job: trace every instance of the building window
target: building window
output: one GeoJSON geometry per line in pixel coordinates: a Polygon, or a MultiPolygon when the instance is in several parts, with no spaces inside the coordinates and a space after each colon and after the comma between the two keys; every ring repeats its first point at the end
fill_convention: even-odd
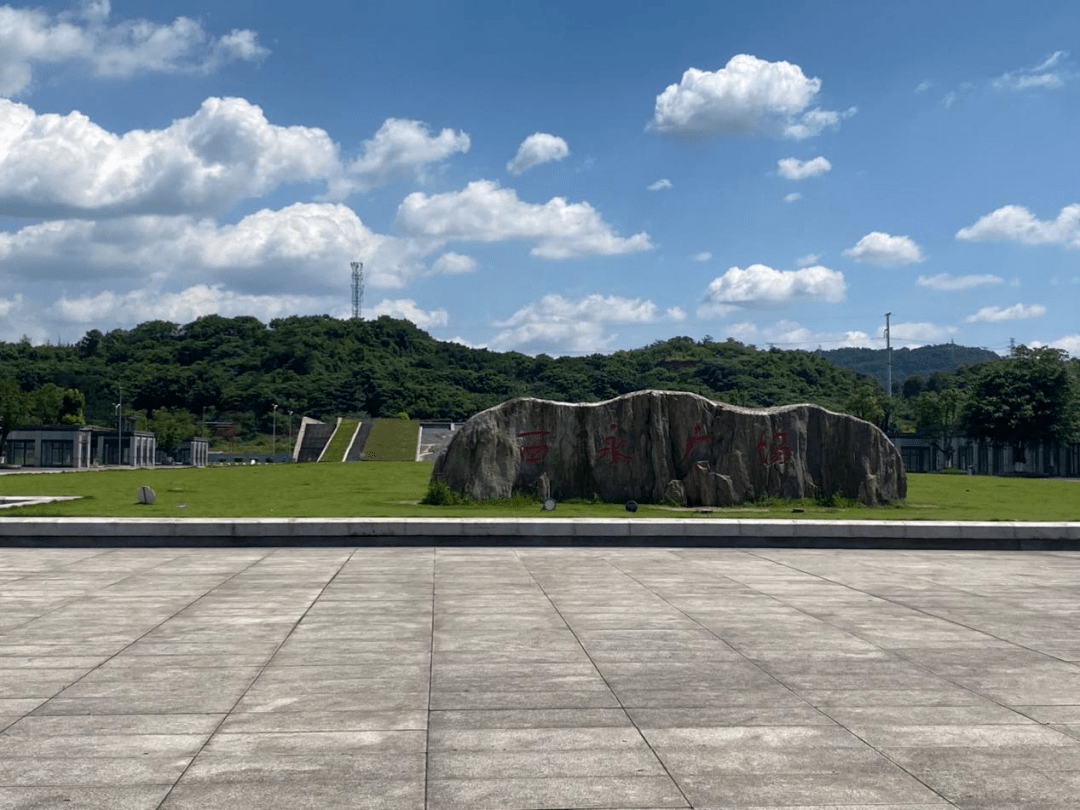
{"type": "Polygon", "coordinates": [[[7,444],[7,463],[15,465],[28,466],[34,466],[35,462],[35,442],[32,440],[9,440],[7,444]]]}
{"type": "Polygon", "coordinates": [[[73,466],[73,440],[48,440],[41,442],[41,467],[68,467],[73,466]]]}

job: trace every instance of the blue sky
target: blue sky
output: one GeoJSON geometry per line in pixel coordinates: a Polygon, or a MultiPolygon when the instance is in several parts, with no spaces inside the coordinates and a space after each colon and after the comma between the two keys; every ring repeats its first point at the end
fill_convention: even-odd
{"type": "Polygon", "coordinates": [[[351,314],[350,260],[365,264],[364,316],[407,317],[435,336],[499,350],[575,354],[631,348],[678,334],[792,348],[882,347],[886,311],[896,346],[949,342],[1006,350],[1011,340],[1080,352],[1080,46],[1080,13],[1073,2],[744,3],[548,2],[139,2],[0,4],[0,339],[74,342],[92,327],[105,331],[157,318],[185,324],[201,315],[351,314]]]}

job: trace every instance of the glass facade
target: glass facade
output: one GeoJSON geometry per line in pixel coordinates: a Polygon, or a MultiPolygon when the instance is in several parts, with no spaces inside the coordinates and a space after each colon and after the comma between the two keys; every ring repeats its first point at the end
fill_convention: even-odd
{"type": "Polygon", "coordinates": [[[10,464],[25,466],[35,466],[35,444],[33,440],[15,440],[9,439],[7,445],[6,462],[10,464]]]}
{"type": "Polygon", "coordinates": [[[52,467],[73,467],[73,450],[74,442],[70,440],[42,440],[41,445],[41,466],[52,467]]]}

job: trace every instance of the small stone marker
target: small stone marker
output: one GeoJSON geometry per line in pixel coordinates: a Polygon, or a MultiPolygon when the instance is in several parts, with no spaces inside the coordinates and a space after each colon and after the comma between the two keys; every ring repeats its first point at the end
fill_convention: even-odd
{"type": "Polygon", "coordinates": [[[154,490],[148,486],[141,486],[137,491],[137,502],[140,504],[154,504],[156,496],[154,490]]]}
{"type": "Polygon", "coordinates": [[[553,511],[556,507],[556,503],[554,499],[548,498],[544,500],[542,507],[544,511],[553,511]]]}

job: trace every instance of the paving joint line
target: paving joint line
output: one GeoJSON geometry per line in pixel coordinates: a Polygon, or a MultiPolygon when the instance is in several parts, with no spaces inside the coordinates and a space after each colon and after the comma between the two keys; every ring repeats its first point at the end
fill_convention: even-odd
{"type": "MultiPolygon", "coordinates": [[[[25,627],[35,621],[59,610],[80,599],[82,595],[75,595],[63,601],[59,604],[25,622],[4,629],[5,633],[25,627]]],[[[92,553],[71,563],[65,563],[53,568],[47,569],[50,573],[61,569],[65,569],[84,561],[107,556],[114,553],[120,549],[110,547],[103,549],[98,553],[92,553]]],[[[137,574],[157,567],[166,563],[160,563],[148,569],[130,574],[112,583],[108,587],[121,583],[137,574]]],[[[24,579],[31,578],[36,574],[27,574],[12,580],[7,580],[2,584],[7,585],[12,582],[18,582],[24,579]]]]}
{"type": "MultiPolygon", "coordinates": [[[[333,574],[320,589],[318,593],[285,635],[231,707],[227,710],[179,775],[172,783],[168,791],[156,807],[156,810],[162,810],[165,806],[176,787],[190,769],[198,757],[206,748],[225,722],[248,693],[256,682],[270,665],[272,661],[327,589],[357,552],[354,548],[333,574]]],[[[258,564],[281,552],[283,549],[272,549],[270,554],[266,555],[234,576],[238,576],[258,564]]]]}
{"type": "Polygon", "coordinates": [[[167,617],[108,657],[100,663],[66,686],[32,711],[31,715],[52,700],[63,696],[63,693],[122,654],[150,634],[216,590],[251,568],[268,555],[260,558],[231,575],[171,614],[167,617]]]}
{"type": "Polygon", "coordinates": [[[430,761],[431,750],[430,741],[433,686],[434,666],[434,643],[437,567],[437,547],[432,547],[431,552],[432,581],[429,656],[429,672],[428,697],[425,718],[425,762],[423,807],[427,810],[429,803],[430,761]]]}
{"type": "MultiPolygon", "coordinates": [[[[935,677],[943,680],[964,691],[968,692],[1005,710],[1014,712],[1044,726],[1052,726],[1036,720],[1028,714],[981,691],[954,680],[954,678],[936,672],[918,661],[863,637],[857,633],[837,625],[826,619],[821,618],[797,606],[788,604],[788,606],[814,619],[851,635],[889,655],[906,662],[935,677]]],[[[952,619],[939,616],[921,608],[908,605],[832,579],[823,575],[803,570],[794,565],[779,561],[768,560],[774,563],[798,572],[863,595],[869,596],[905,609],[914,611],[934,619],[950,623],[970,631],[982,634],[1009,645],[1047,658],[1074,666],[1080,666],[1074,662],[1065,662],[1041,652],[1000,637],[987,631],[979,630],[952,619]]],[[[823,714],[838,722],[823,709],[823,714]]],[[[1071,736],[1060,732],[1056,732],[1066,737],[1071,736]]],[[[751,551],[751,556],[760,556],[751,551]]]]}
{"type": "MultiPolygon", "coordinates": [[[[820,712],[821,710],[777,677],[762,667],[738,648],[699,620],[641,581],[635,575],[625,571],[621,568],[608,560],[605,561],[613,568],[629,578],[641,587],[714,637],[773,681],[812,708],[820,712]]],[[[757,593],[762,593],[744,583],[737,583],[741,586],[757,593]]],[[[767,594],[761,594],[766,597],[774,598],[767,594]]]]}
{"type": "Polygon", "coordinates": [[[650,741],[642,732],[637,723],[627,710],[622,700],[613,688],[572,627],[534,573],[521,558],[517,548],[511,548],[512,552],[519,563],[525,570],[569,631],[619,706],[641,739],[660,765],[668,778],[686,803],[687,809],[692,810],[694,806],[680,784],[661,757],[657,753],[650,741]]]}
{"type": "MultiPolygon", "coordinates": [[[[740,655],[766,675],[776,681],[786,689],[799,698],[804,701],[822,715],[849,733],[869,748],[877,753],[893,765],[910,776],[944,801],[948,801],[943,795],[931,787],[924,781],[913,774],[894,760],[880,749],[870,743],[847,726],[837,720],[824,709],[815,705],[801,695],[777,677],[757,663],[745,655],[733,645],[723,639],[709,628],[704,626],[693,617],[687,614],[664,597],[656,593],[656,596],[672,606],[672,608],[682,613],[729,646],[740,655]]],[[[782,601],[770,594],[766,594],[744,583],[738,583],[761,595],[780,601],[782,601]]],[[[642,587],[655,594],[651,588],[639,582],[642,587]]],[[[632,574],[626,574],[636,581],[638,581],[632,574]]],[[[620,570],[617,566],[613,566],[620,570]]]]}
{"type": "MultiPolygon", "coordinates": [[[[1057,662],[1064,663],[1075,668],[1080,667],[1080,663],[1060,659],[1038,650],[1028,647],[1023,644],[1007,639],[985,630],[980,630],[955,619],[939,615],[921,607],[909,604],[850,585],[810,571],[806,571],[792,564],[769,560],[784,567],[860,594],[874,598],[901,608],[919,613],[930,618],[949,623],[969,631],[990,637],[998,641],[1057,662]]],[[[1004,706],[994,699],[981,695],[978,691],[962,685],[933,671],[905,656],[888,648],[864,638],[856,633],[845,629],[794,605],[790,606],[817,620],[848,633],[890,654],[914,664],[936,676],[947,680],[957,686],[966,689],[987,699],[1004,706]]],[[[934,583],[936,587],[942,587],[973,595],[962,589],[934,583]]]]}

